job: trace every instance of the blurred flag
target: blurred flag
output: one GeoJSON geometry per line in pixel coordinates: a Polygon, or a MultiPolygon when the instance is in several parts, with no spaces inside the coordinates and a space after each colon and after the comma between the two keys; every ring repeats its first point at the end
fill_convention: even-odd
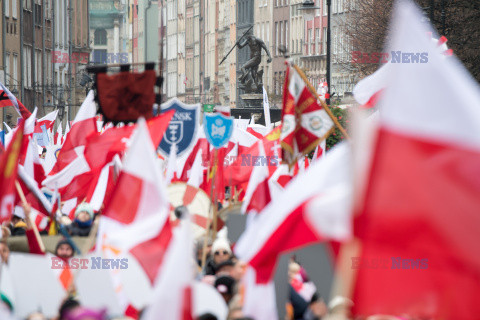
{"type": "Polygon", "coordinates": [[[70,132],[67,132],[68,128],[67,129],[65,135],[68,135],[58,155],[56,164],[48,175],[52,176],[58,173],[64,169],[74,160],[78,158],[80,153],[83,153],[83,149],[86,143],[86,140],[89,134],[97,132],[97,128],[95,118],[97,108],[94,101],[94,95],[93,91],[90,91],[80,108],[75,118],[70,132]]]}
{"type": "Polygon", "coordinates": [[[248,213],[260,213],[265,207],[271,201],[271,197],[269,185],[269,176],[268,163],[262,159],[267,159],[262,141],[259,141],[259,157],[260,161],[259,165],[254,166],[254,168],[251,174],[246,191],[241,210],[243,214],[248,213]]]}
{"type": "Polygon", "coordinates": [[[376,314],[407,315],[413,318],[474,320],[480,312],[478,293],[480,289],[480,255],[476,254],[480,238],[480,88],[456,58],[443,55],[427,36],[428,25],[422,22],[422,13],[411,1],[397,1],[392,22],[389,49],[406,53],[403,63],[391,64],[380,107],[380,126],[373,151],[370,174],[363,205],[355,222],[355,234],[362,241],[360,260],[367,262],[383,260],[387,262],[386,268],[358,268],[353,299],[355,314],[365,316],[376,314]],[[424,63],[412,63],[411,56],[422,52],[429,59],[424,63]]]}
{"type": "Polygon", "coordinates": [[[137,130],[133,133],[132,142],[125,155],[122,169],[114,189],[111,194],[109,199],[105,200],[105,204],[98,238],[99,244],[96,248],[102,248],[103,236],[110,245],[124,251],[128,251],[137,258],[152,283],[155,279],[160,265],[163,260],[166,249],[171,238],[171,227],[169,221],[169,203],[164,178],[156,159],[155,148],[150,137],[148,129],[144,120],[139,120],[137,130]]]}
{"type": "Polygon", "coordinates": [[[152,303],[145,311],[142,320],[155,320],[159,319],[180,320],[193,320],[193,301],[192,297],[193,273],[195,266],[191,254],[193,251],[193,241],[190,221],[184,220],[175,230],[172,240],[165,254],[165,259],[158,272],[159,275],[156,281],[152,298],[152,303]]]}
{"type": "Polygon", "coordinates": [[[350,208],[351,186],[350,181],[351,171],[349,167],[350,155],[349,146],[344,143],[331,151],[326,157],[310,166],[308,170],[300,174],[290,182],[284,191],[279,197],[266,206],[257,218],[251,222],[235,246],[235,254],[250,265],[255,283],[249,283],[255,293],[265,292],[264,299],[249,299],[249,304],[244,306],[244,311],[248,311],[247,315],[262,320],[255,313],[264,314],[266,305],[272,305],[271,285],[277,261],[282,253],[294,250],[312,244],[327,240],[343,241],[351,237],[351,219],[350,208]]]}
{"type": "Polygon", "coordinates": [[[13,213],[15,197],[15,183],[17,176],[18,162],[24,138],[24,122],[21,122],[17,128],[11,141],[7,149],[0,157],[0,224],[10,219],[13,213]]]}
{"type": "Polygon", "coordinates": [[[26,119],[30,117],[31,113],[1,82],[0,84],[0,108],[3,107],[13,106],[19,115],[24,119],[26,119]]]}

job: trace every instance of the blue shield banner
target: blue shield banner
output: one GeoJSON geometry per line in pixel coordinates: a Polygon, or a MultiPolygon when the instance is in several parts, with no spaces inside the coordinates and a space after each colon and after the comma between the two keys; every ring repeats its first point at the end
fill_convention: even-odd
{"type": "Polygon", "coordinates": [[[215,114],[204,114],[204,129],[206,137],[209,143],[217,149],[225,145],[229,140],[233,132],[234,117],[227,117],[221,114],[217,113],[215,114]]]}
{"type": "Polygon", "coordinates": [[[185,104],[177,99],[174,98],[161,105],[161,113],[169,111],[173,109],[175,113],[172,118],[161,142],[159,146],[160,151],[164,156],[168,157],[170,153],[170,149],[173,144],[176,144],[177,150],[177,156],[181,156],[184,152],[188,150],[192,143],[195,137],[199,119],[200,104],[190,105],[185,104]]]}

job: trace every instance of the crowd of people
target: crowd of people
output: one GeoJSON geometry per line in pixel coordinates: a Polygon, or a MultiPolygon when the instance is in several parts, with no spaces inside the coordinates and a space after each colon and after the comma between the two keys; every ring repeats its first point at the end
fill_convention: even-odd
{"type": "MultiPolygon", "coordinates": [[[[224,233],[220,232],[214,241],[209,237],[204,236],[196,240],[195,251],[192,256],[196,264],[196,280],[210,285],[218,291],[228,308],[228,320],[245,320],[250,319],[242,314],[243,292],[243,285],[242,280],[246,267],[245,263],[236,257],[233,253],[231,244],[226,238],[224,233]]],[[[325,300],[319,295],[315,286],[309,279],[305,269],[297,262],[292,259],[289,265],[288,277],[289,285],[289,301],[286,307],[286,319],[292,320],[339,319],[348,319],[348,310],[352,302],[346,298],[336,297],[327,305],[325,300]]],[[[97,214],[88,203],[80,203],[75,210],[75,217],[73,221],[64,216],[60,219],[62,223],[57,227],[64,230],[65,236],[56,245],[53,254],[62,259],[66,264],[75,254],[75,246],[73,237],[88,237],[97,214]]],[[[23,204],[23,210],[16,210],[10,222],[2,225],[2,238],[0,242],[0,255],[2,262],[8,264],[10,253],[8,238],[25,236],[29,252],[33,254],[48,254],[43,247],[35,233],[35,228],[30,217],[32,208],[27,204],[23,204]]],[[[58,320],[109,319],[106,311],[91,310],[81,305],[77,299],[75,286],[71,283],[67,290],[68,295],[63,302],[58,314],[58,320]]],[[[6,295],[2,295],[1,300],[6,307],[11,310],[15,307],[6,295]]],[[[29,315],[28,320],[37,320],[46,319],[40,312],[29,315]]],[[[218,319],[215,315],[207,313],[197,319],[218,319]]],[[[140,318],[141,312],[129,315],[134,319],[140,318]]]]}

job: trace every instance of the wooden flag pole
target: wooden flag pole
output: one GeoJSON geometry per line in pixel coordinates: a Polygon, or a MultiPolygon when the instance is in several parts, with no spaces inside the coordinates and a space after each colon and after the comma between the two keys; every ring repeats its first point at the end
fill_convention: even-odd
{"type": "Polygon", "coordinates": [[[293,64],[292,65],[294,69],[295,69],[302,79],[306,84],[311,93],[312,93],[321,104],[334,123],[335,125],[340,131],[346,139],[351,139],[346,131],[338,121],[338,120],[333,114],[330,109],[325,102],[321,100],[318,94],[309,81],[303,72],[297,65],[293,64]]]}
{"type": "MultiPolygon", "coordinates": [[[[39,233],[35,223],[31,221],[30,216],[30,212],[24,212],[25,214],[25,218],[27,223],[27,227],[31,227],[38,242],[41,251],[45,253],[45,247],[39,233]]],[[[15,186],[24,207],[30,206],[26,200],[25,196],[21,187],[18,181],[16,180],[15,182],[15,186]]]]}
{"type": "MultiPolygon", "coordinates": [[[[213,229],[212,231],[213,235],[212,239],[215,239],[217,234],[217,228],[218,210],[217,198],[218,190],[215,190],[214,196],[213,211],[213,229]]],[[[214,162],[216,166],[215,174],[212,178],[212,181],[214,185],[215,183],[217,178],[218,166],[219,166],[218,161],[218,149],[215,149],[214,154],[214,162]]]]}

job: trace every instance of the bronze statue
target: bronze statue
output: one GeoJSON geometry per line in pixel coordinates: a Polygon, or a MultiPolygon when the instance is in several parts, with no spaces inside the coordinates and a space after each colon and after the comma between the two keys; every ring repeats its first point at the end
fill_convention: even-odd
{"type": "Polygon", "coordinates": [[[271,63],[272,59],[271,55],[268,49],[263,40],[252,35],[248,35],[244,40],[240,42],[241,38],[236,44],[240,49],[248,45],[250,49],[250,58],[241,68],[242,73],[238,80],[243,84],[239,87],[247,93],[262,93],[263,81],[262,79],[263,75],[263,68],[258,72],[258,66],[260,65],[262,56],[262,48],[267,53],[268,57],[267,63],[271,63]]]}

